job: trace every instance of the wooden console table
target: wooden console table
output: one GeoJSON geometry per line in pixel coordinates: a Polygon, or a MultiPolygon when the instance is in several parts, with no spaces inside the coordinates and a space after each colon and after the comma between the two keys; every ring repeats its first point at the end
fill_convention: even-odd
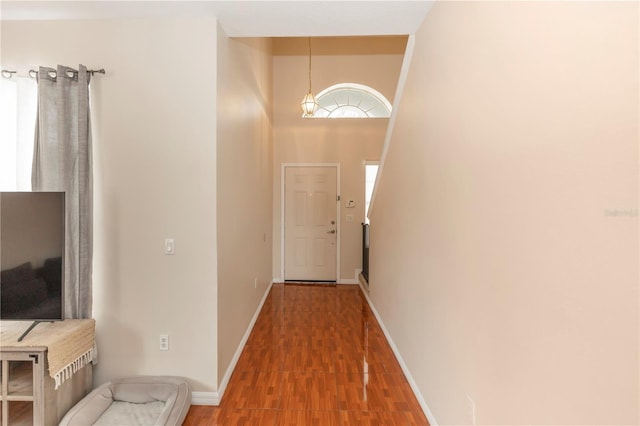
{"type": "Polygon", "coordinates": [[[95,321],[90,320],[68,320],[39,324],[19,343],[16,338],[29,327],[31,321],[0,321],[0,382],[0,409],[2,426],[41,425],[57,425],[67,411],[88,393],[92,387],[92,368],[91,363],[95,333],[95,321]]]}

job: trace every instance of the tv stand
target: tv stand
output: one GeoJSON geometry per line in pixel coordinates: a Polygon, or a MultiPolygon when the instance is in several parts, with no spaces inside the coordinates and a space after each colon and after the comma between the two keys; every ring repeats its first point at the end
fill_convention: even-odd
{"type": "Polygon", "coordinates": [[[36,320],[30,325],[22,335],[21,334],[17,340],[19,342],[20,342],[28,335],[30,331],[34,329],[38,324],[45,322],[55,322],[52,320],[36,320]]]}
{"type": "Polygon", "coordinates": [[[0,426],[54,426],[58,424],[66,412],[92,390],[92,366],[90,362],[81,364],[59,384],[51,375],[50,366],[57,370],[56,363],[61,364],[52,355],[61,350],[59,342],[77,341],[79,336],[89,333],[88,344],[93,344],[94,321],[90,319],[56,321],[36,327],[41,322],[50,321],[35,321],[23,332],[30,322],[25,321],[0,321],[2,337],[0,344],[0,426]],[[21,343],[17,341],[21,332],[24,339],[21,343]]]}

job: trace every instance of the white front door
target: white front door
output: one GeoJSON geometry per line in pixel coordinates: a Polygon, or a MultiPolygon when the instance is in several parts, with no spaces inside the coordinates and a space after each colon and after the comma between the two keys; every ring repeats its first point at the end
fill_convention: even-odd
{"type": "Polygon", "coordinates": [[[336,281],[337,273],[337,167],[333,166],[285,166],[284,216],[284,280],[317,281],[336,281]]]}

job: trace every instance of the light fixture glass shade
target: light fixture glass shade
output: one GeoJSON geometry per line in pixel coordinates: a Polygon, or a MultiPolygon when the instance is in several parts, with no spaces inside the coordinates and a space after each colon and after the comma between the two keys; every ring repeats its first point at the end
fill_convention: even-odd
{"type": "Polygon", "coordinates": [[[312,117],[315,112],[318,106],[318,102],[311,91],[302,99],[301,106],[302,110],[305,117],[312,117]]]}

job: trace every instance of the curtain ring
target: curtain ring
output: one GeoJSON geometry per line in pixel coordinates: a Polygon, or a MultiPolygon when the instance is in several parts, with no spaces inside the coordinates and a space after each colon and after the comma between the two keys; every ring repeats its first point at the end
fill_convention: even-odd
{"type": "Polygon", "coordinates": [[[57,72],[55,70],[51,70],[47,72],[48,76],[53,79],[55,79],[57,76],[57,72]]]}
{"type": "Polygon", "coordinates": [[[36,70],[30,69],[32,70],[29,70],[28,74],[30,78],[37,78],[38,74],[36,70]]]}
{"type": "Polygon", "coordinates": [[[13,74],[17,72],[16,71],[2,70],[1,73],[2,77],[9,79],[12,78],[13,74]]]}

